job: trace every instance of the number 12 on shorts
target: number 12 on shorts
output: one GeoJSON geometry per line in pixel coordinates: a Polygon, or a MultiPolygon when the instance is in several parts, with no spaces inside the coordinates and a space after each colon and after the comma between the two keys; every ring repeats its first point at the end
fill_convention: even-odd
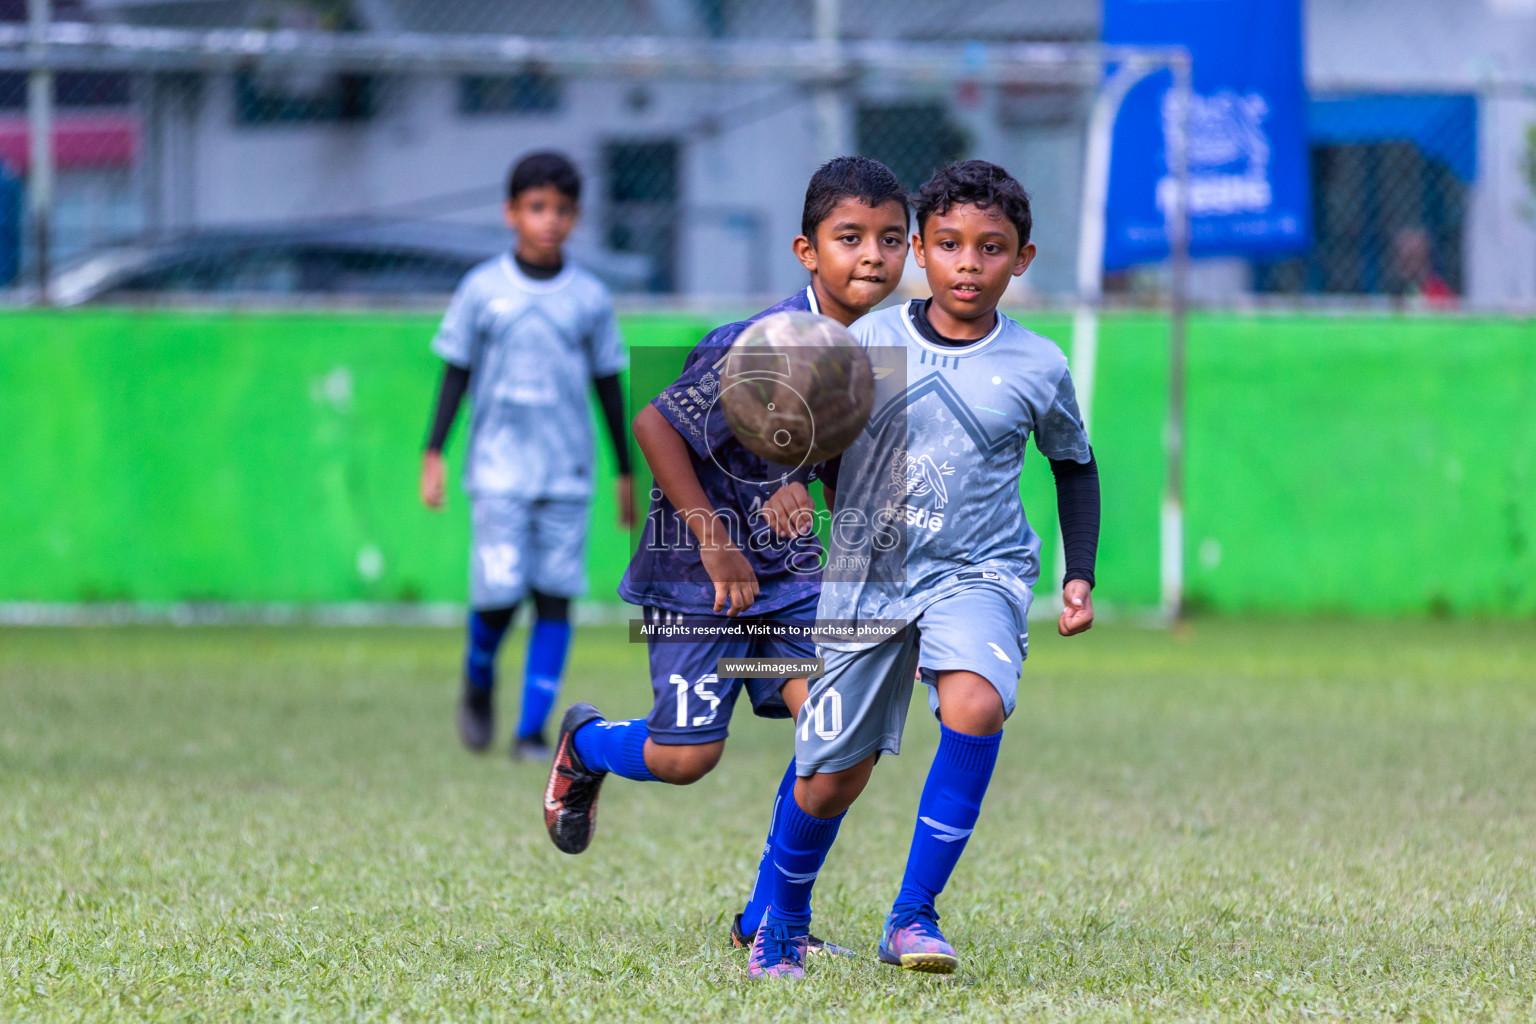
{"type": "Polygon", "coordinates": [[[706,688],[706,684],[716,685],[719,677],[714,673],[705,674],[695,683],[690,684],[683,676],[673,673],[669,681],[676,687],[676,724],[678,728],[688,728],[690,724],[688,693],[691,688],[701,702],[707,702],[709,706],[707,714],[692,716],[691,727],[700,727],[712,724],[716,717],[721,698],[714,690],[706,688]]]}

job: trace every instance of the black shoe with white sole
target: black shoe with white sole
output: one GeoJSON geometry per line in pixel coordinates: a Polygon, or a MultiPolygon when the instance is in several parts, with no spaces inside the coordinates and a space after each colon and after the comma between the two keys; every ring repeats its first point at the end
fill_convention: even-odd
{"type": "Polygon", "coordinates": [[[602,715],[592,704],[582,702],[571,705],[562,717],[543,803],[547,833],[558,849],[567,854],[579,854],[588,847],[595,829],[596,806],[600,789],[607,773],[589,770],[574,747],[574,733],[589,722],[602,719],[602,715]]]}

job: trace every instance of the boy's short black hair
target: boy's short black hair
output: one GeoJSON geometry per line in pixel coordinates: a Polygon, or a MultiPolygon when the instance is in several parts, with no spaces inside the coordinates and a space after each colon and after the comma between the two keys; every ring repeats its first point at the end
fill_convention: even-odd
{"type": "Polygon", "coordinates": [[[515,200],[519,194],[530,189],[551,185],[573,202],[579,202],[582,183],[580,176],[572,162],[562,154],[551,151],[542,151],[527,155],[517,162],[509,174],[507,196],[509,201],[515,200]]]}
{"type": "Polygon", "coordinates": [[[926,221],[930,216],[947,214],[955,205],[970,204],[982,209],[997,207],[1017,229],[1020,248],[1029,242],[1032,228],[1032,215],[1029,196],[1020,183],[1001,166],[982,160],[967,160],[957,162],[935,172],[912,198],[919,233],[924,232],[926,221]]]}
{"type": "Polygon", "coordinates": [[[877,207],[893,201],[901,205],[905,225],[911,225],[906,190],[892,171],[881,162],[863,156],[842,156],[825,162],[813,175],[808,185],[803,206],[801,233],[814,244],[818,225],[829,217],[839,201],[851,198],[871,207],[877,207]]]}

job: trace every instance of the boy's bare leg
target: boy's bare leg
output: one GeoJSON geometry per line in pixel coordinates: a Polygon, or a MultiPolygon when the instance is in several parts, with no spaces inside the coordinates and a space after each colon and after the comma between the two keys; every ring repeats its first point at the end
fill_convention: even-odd
{"type": "Polygon", "coordinates": [[[795,802],[805,813],[813,817],[827,819],[834,818],[845,812],[863,791],[871,775],[877,756],[871,755],[863,761],[842,771],[816,774],[798,779],[795,789],[795,802]]]}
{"type": "Polygon", "coordinates": [[[715,767],[721,758],[726,742],[721,740],[700,744],[660,744],[648,738],[644,747],[644,756],[647,768],[661,781],[676,785],[689,785],[701,779],[715,767]]]}
{"type": "Polygon", "coordinates": [[[938,674],[937,687],[941,721],[949,729],[972,736],[989,736],[1002,731],[1005,719],[1002,700],[995,686],[981,675],[967,671],[952,671],[938,674]]]}
{"type": "Polygon", "coordinates": [[[798,719],[799,710],[807,698],[808,694],[808,678],[801,677],[787,680],[779,692],[788,709],[790,718],[793,721],[798,719]]]}

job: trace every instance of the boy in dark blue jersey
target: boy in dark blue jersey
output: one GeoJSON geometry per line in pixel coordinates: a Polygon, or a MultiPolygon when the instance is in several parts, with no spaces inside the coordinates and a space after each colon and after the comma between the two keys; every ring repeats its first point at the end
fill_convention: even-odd
{"type": "MultiPolygon", "coordinates": [[[[812,277],[807,287],[750,319],[713,330],[689,355],[681,376],[636,416],[633,431],[657,481],[643,539],[618,590],[627,601],[644,607],[647,624],[664,626],[685,619],[691,627],[719,628],[720,639],[674,642],[649,637],[654,706],[648,718],[606,720],[592,704],[574,704],[563,717],[544,804],[549,836],[563,852],[580,853],[590,842],[599,787],[610,772],[635,780],[688,785],[710,772],[722,754],[734,703],[744,687],[757,715],[793,718],[806,696],[806,679],[719,679],[715,668],[720,657],[814,658],[814,643],[780,634],[747,639],[738,628],[747,621],[812,623],[819,595],[822,548],[813,531],[814,510],[806,485],[816,471],[772,465],[738,443],[715,404],[720,367],[730,346],[752,321],[783,311],[809,311],[848,325],[888,297],[899,283],[907,251],[908,210],[902,185],[885,165],[863,157],[843,157],[828,162],[810,179],[795,253],[812,277]]],[[[769,888],[760,881],[732,933],[739,945],[749,942],[764,909],[755,893],[769,888]]],[[[779,785],[781,795],[794,785],[793,760],[779,785]]]]}

